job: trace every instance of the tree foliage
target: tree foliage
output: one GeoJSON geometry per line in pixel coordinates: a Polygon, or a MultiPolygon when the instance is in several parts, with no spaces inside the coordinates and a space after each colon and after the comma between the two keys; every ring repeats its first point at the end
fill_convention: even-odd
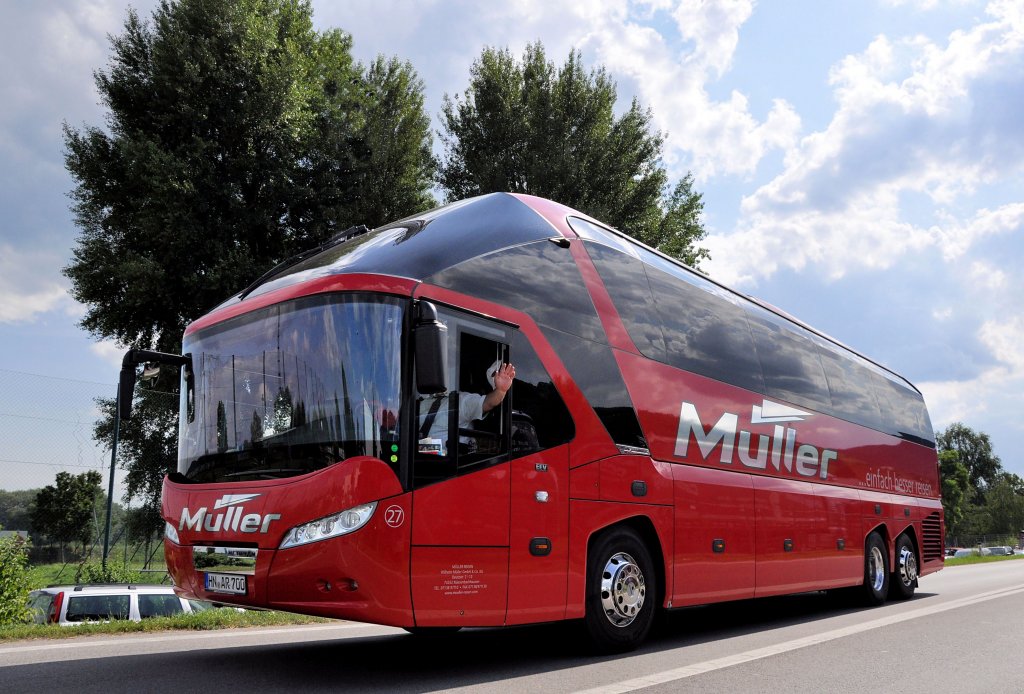
{"type": "Polygon", "coordinates": [[[1003,469],[1000,459],[994,452],[990,438],[987,434],[974,430],[962,423],[957,422],[936,434],[942,486],[942,498],[948,534],[956,537],[994,535],[1016,535],[1024,530],[1024,479],[1003,469]]]}
{"type": "Polygon", "coordinates": [[[29,616],[27,606],[29,589],[28,568],[28,545],[22,537],[16,535],[0,539],[0,626],[4,626],[26,622],[29,616]]]}
{"type": "Polygon", "coordinates": [[[186,324],[246,285],[277,262],[355,223],[374,225],[430,206],[431,167],[429,121],[423,110],[423,86],[409,64],[381,58],[366,68],[351,59],[351,37],[338,30],[315,32],[308,2],[296,0],[163,1],[148,23],[130,10],[122,34],[112,37],[109,69],[96,72],[96,85],[107,111],[106,128],[65,126],[66,165],[76,184],[71,196],[81,234],[66,272],[75,298],[88,307],[81,325],[94,334],[130,346],[176,351],[186,324]]]}
{"type": "Polygon", "coordinates": [[[105,496],[101,488],[102,477],[99,472],[92,470],[76,475],[63,471],[57,473],[55,484],[44,487],[38,492],[31,515],[32,526],[34,530],[60,543],[62,554],[66,544],[80,543],[83,555],[94,536],[98,510],[105,496]]]}
{"type": "Polygon", "coordinates": [[[461,98],[445,96],[442,119],[445,153],[437,179],[449,200],[498,191],[526,193],[551,198],[626,231],[640,240],[696,266],[709,253],[696,245],[706,234],[700,219],[703,204],[689,174],[672,187],[660,162],[663,145],[662,134],[651,131],[651,114],[634,99],[623,115],[615,116],[616,84],[602,67],[586,72],[579,52],[573,50],[559,69],[546,58],[542,44],[530,44],[519,62],[506,50],[485,49],[471,68],[470,84],[461,98]]]}
{"type": "Polygon", "coordinates": [[[966,467],[960,461],[958,452],[951,449],[939,452],[939,460],[943,507],[946,525],[951,534],[957,534],[963,532],[961,528],[971,490],[969,473],[966,467]]]}
{"type": "Polygon", "coordinates": [[[957,422],[952,424],[943,431],[936,434],[937,447],[939,451],[955,451],[961,464],[966,467],[973,497],[969,500],[976,504],[983,502],[986,490],[995,483],[1003,472],[1001,461],[994,453],[989,435],[982,432],[977,432],[962,423],[957,422]]]}
{"type": "Polygon", "coordinates": [[[40,489],[11,491],[0,490],[0,527],[12,530],[31,530],[31,508],[40,489]]]}

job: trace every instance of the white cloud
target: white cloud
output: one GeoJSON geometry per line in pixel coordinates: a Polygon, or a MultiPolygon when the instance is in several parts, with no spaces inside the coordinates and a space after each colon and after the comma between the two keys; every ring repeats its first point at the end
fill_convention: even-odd
{"type": "Polygon", "coordinates": [[[125,354],[126,348],[111,340],[105,340],[93,344],[89,347],[92,353],[115,368],[120,369],[125,354]]]}
{"type": "Polygon", "coordinates": [[[0,243],[0,323],[32,322],[41,314],[54,310],[69,309],[74,303],[68,295],[65,282],[54,278],[54,269],[60,266],[60,258],[50,253],[33,251],[16,251],[12,246],[0,243]]]}
{"type": "Polygon", "coordinates": [[[691,169],[700,182],[718,175],[749,175],[769,151],[794,145],[800,126],[800,118],[784,99],[776,99],[763,122],[751,115],[747,96],[734,89],[726,100],[717,101],[708,96],[707,83],[728,70],[737,45],[739,28],[750,16],[752,4],[746,1],[717,4],[687,1],[677,4],[672,13],[682,37],[694,43],[692,49],[681,50],[655,29],[627,18],[623,21],[608,21],[592,30],[584,45],[592,48],[598,60],[617,77],[633,85],[642,102],[652,109],[656,126],[667,134],[666,160],[679,176],[685,168],[691,169]]]}
{"type": "Polygon", "coordinates": [[[980,238],[1020,228],[1024,220],[1024,203],[1009,202],[991,210],[984,206],[972,211],[984,185],[1022,174],[1024,138],[1018,115],[1010,117],[1005,90],[1024,92],[1024,23],[1019,6],[994,2],[987,8],[992,20],[951,34],[943,47],[916,35],[895,41],[880,35],[861,54],[844,57],[829,73],[838,107],[827,128],[806,136],[786,154],[785,168],[777,177],[743,200],[737,232],[708,240],[714,260],[707,265],[712,273],[728,281],[757,281],[784,267],[800,270],[810,262],[822,265],[827,276],[840,277],[854,267],[887,268],[907,253],[939,245],[948,261],[959,257],[980,238]],[[923,196],[938,208],[933,226],[905,210],[908,196],[923,196]]]}
{"type": "Polygon", "coordinates": [[[1024,355],[1019,348],[1024,342],[1024,318],[1017,316],[1008,320],[988,321],[983,324],[977,337],[998,362],[971,380],[927,382],[919,384],[931,412],[934,426],[942,428],[955,421],[969,422],[982,420],[995,421],[1011,429],[1021,430],[1022,424],[1018,415],[1024,408],[1024,355]]]}
{"type": "Polygon", "coordinates": [[[967,275],[972,284],[985,290],[992,292],[1004,292],[1009,286],[1009,281],[1007,273],[988,262],[982,261],[974,261],[968,268],[967,275]]]}
{"type": "MultiPolygon", "coordinates": [[[[779,98],[762,121],[751,113],[746,95],[735,89],[723,100],[712,99],[706,87],[709,81],[721,77],[731,66],[741,27],[751,15],[753,4],[750,0],[719,2],[649,0],[627,3],[616,0],[534,0],[500,3],[411,3],[392,0],[347,3],[343,12],[334,4],[318,3],[315,12],[320,26],[343,26],[356,37],[356,51],[370,50],[409,57],[432,91],[459,95],[466,86],[469,66],[484,46],[507,47],[517,56],[527,43],[541,40],[551,60],[559,64],[573,47],[582,50],[588,65],[604,65],[619,85],[621,107],[632,93],[654,112],[655,127],[668,134],[665,157],[675,179],[691,168],[701,182],[717,175],[750,175],[768,151],[794,145],[801,123],[793,107],[779,98]],[[389,16],[387,43],[379,41],[381,16],[389,16]],[[423,37],[441,35],[444,41],[423,41],[423,37]]],[[[439,108],[440,100],[427,105],[439,108]]]]}

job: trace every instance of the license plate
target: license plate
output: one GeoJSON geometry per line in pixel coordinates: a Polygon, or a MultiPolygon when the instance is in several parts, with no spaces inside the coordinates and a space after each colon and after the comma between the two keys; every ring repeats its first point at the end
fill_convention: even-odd
{"type": "Polygon", "coordinates": [[[243,575],[239,575],[212,573],[205,573],[205,587],[207,591],[220,593],[239,594],[243,595],[247,593],[247,577],[243,575]]]}

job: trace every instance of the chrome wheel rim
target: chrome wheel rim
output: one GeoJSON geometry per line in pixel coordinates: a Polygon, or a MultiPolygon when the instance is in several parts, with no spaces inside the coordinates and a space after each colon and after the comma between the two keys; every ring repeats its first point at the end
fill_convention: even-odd
{"type": "Polygon", "coordinates": [[[626,553],[621,552],[613,555],[607,562],[602,572],[601,583],[601,598],[602,608],[609,622],[616,627],[626,627],[636,619],[643,607],[646,595],[645,577],[633,557],[626,553]]]}
{"type": "Polygon", "coordinates": [[[881,549],[877,547],[871,547],[869,557],[868,575],[872,588],[876,592],[880,592],[884,584],[885,576],[885,569],[884,560],[881,549]]]}
{"type": "Polygon", "coordinates": [[[918,574],[918,570],[916,557],[913,551],[907,547],[902,547],[899,558],[899,570],[900,578],[903,584],[908,587],[912,585],[916,581],[918,574]]]}

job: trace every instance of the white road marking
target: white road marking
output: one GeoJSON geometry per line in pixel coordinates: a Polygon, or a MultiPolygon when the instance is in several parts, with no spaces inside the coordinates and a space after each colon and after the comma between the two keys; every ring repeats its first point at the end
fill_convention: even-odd
{"type": "MultiPolygon", "coordinates": [[[[313,630],[324,631],[338,629],[364,628],[378,626],[364,623],[343,623],[345,624],[305,626],[267,629],[192,631],[155,636],[145,634],[141,632],[125,633],[123,637],[144,636],[146,643],[169,642],[182,640],[223,639],[226,634],[239,635],[276,635],[306,632],[313,630]]],[[[80,641],[78,637],[35,645],[0,648],[0,656],[10,654],[63,649],[73,644],[88,647],[99,647],[123,644],[126,638],[112,639],[93,639],[83,636],[80,641]]],[[[76,627],[66,627],[71,630],[76,627]]]]}
{"type": "Polygon", "coordinates": [[[577,694],[620,694],[684,679],[729,667],[774,656],[783,653],[907,621],[975,604],[1024,592],[1024,587],[997,590],[932,606],[918,608],[859,624],[836,629],[770,646],[669,670],[577,692],[577,694]]]}

